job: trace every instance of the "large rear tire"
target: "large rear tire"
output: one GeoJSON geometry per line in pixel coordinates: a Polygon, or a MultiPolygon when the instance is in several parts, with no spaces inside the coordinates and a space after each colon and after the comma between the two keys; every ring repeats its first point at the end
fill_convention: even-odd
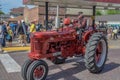
{"type": "Polygon", "coordinates": [[[37,60],[33,62],[29,67],[27,73],[27,80],[45,80],[47,76],[48,72],[48,66],[46,62],[42,60],[37,60]]]}
{"type": "Polygon", "coordinates": [[[90,39],[86,47],[85,60],[85,64],[87,69],[92,73],[98,73],[102,71],[104,67],[105,62],[106,62],[108,50],[108,46],[106,37],[101,33],[94,33],[90,39]]]}
{"type": "Polygon", "coordinates": [[[26,76],[28,68],[33,61],[34,60],[29,59],[27,60],[26,60],[22,67],[21,72],[22,78],[25,80],[27,80],[27,74],[26,76]]]}

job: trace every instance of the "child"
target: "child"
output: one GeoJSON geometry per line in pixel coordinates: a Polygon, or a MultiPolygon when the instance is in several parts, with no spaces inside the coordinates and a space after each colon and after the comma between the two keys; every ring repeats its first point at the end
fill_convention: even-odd
{"type": "Polygon", "coordinates": [[[12,46],[12,39],[13,33],[10,27],[8,25],[7,30],[8,35],[7,33],[8,40],[7,38],[8,42],[8,46],[12,46]]]}

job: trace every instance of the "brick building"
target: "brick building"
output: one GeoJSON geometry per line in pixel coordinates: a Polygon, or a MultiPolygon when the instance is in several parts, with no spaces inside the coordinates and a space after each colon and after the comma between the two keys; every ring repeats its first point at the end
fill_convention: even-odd
{"type": "MultiPolygon", "coordinates": [[[[45,18],[45,7],[35,7],[30,9],[27,7],[25,7],[24,10],[24,17],[25,21],[30,22],[36,19],[37,20],[41,22],[43,24],[44,24],[45,18]]],[[[49,22],[51,19],[55,20],[56,12],[56,8],[54,7],[49,7],[49,13],[48,11],[49,15],[49,22]]],[[[65,8],[60,8],[59,10],[60,14],[59,12],[59,17],[62,18],[65,16],[65,8]]]]}
{"type": "MultiPolygon", "coordinates": [[[[45,7],[41,6],[37,7],[35,7],[30,9],[27,7],[24,8],[24,19],[26,22],[30,22],[36,19],[37,20],[41,22],[43,25],[45,22],[45,7]]],[[[78,12],[82,11],[80,12],[82,12],[87,16],[93,15],[92,14],[92,10],[78,9],[72,8],[74,9],[70,8],[59,8],[59,18],[64,18],[65,16],[66,15],[70,17],[71,18],[77,18],[78,14],[78,12]]],[[[49,10],[48,12],[49,16],[48,15],[49,22],[51,20],[55,20],[57,8],[55,7],[49,7],[48,11],[49,10]]]]}
{"type": "Polygon", "coordinates": [[[10,10],[10,15],[12,15],[16,17],[19,16],[23,16],[24,11],[24,7],[20,7],[18,8],[14,8],[10,10]]]}

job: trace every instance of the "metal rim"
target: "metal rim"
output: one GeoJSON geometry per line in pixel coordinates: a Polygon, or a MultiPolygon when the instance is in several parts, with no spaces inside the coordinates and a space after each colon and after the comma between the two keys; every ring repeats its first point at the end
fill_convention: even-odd
{"type": "Polygon", "coordinates": [[[101,67],[103,65],[106,58],[107,52],[106,54],[107,48],[107,46],[105,40],[101,39],[98,44],[97,47],[96,53],[95,56],[96,65],[99,67],[101,67]]]}
{"type": "Polygon", "coordinates": [[[42,80],[45,75],[46,70],[45,67],[46,66],[40,65],[37,67],[36,67],[33,73],[33,79],[36,80],[42,80]]]}

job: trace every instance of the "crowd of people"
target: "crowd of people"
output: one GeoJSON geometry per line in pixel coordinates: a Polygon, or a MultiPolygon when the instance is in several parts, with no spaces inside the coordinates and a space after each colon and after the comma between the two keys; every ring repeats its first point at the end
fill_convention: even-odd
{"type": "Polygon", "coordinates": [[[35,20],[30,23],[31,24],[27,24],[23,21],[25,20],[23,20],[16,22],[12,22],[0,21],[0,48],[0,52],[2,49],[1,48],[4,47],[11,47],[12,45],[12,41],[18,39],[17,41],[19,42],[20,46],[26,46],[27,43],[30,43],[30,34],[35,32],[39,32],[41,30],[42,26],[42,24],[38,23],[39,22],[35,20]],[[6,44],[7,42],[7,46],[6,44]]]}
{"type": "Polygon", "coordinates": [[[113,27],[109,27],[107,31],[108,35],[108,39],[118,40],[116,39],[118,39],[118,35],[119,29],[116,27],[111,28],[113,27]]]}

